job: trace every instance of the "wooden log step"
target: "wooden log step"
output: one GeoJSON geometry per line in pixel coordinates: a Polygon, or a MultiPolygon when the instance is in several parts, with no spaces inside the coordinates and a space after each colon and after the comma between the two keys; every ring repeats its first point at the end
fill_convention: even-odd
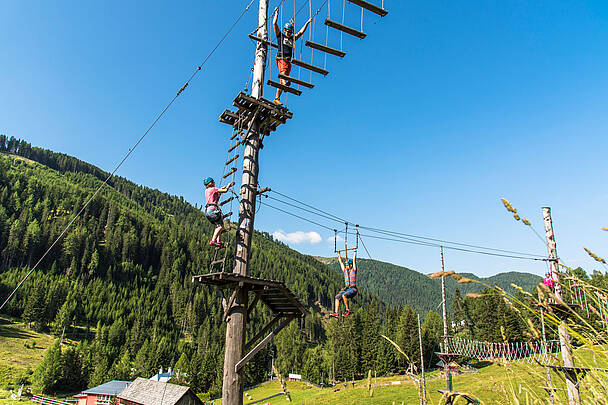
{"type": "Polygon", "coordinates": [[[364,0],[348,0],[349,2],[357,5],[382,17],[386,16],[388,13],[388,11],[364,0]]]}
{"type": "Polygon", "coordinates": [[[234,200],[235,197],[233,196],[219,203],[219,205],[220,207],[228,203],[233,200],[234,200]]]}
{"type": "Polygon", "coordinates": [[[233,213],[232,211],[228,213],[223,215],[223,219],[230,217],[233,213]]]}
{"type": "Polygon", "coordinates": [[[250,39],[255,40],[264,44],[267,45],[271,46],[278,49],[278,45],[272,42],[271,41],[252,34],[250,34],[248,35],[250,39]]]}
{"type": "Polygon", "coordinates": [[[240,142],[237,142],[237,143],[228,149],[228,153],[232,152],[235,149],[240,145],[240,142]]]}
{"type": "Polygon", "coordinates": [[[238,168],[234,167],[222,177],[224,178],[224,179],[228,177],[237,171],[237,169],[238,168]]]}
{"type": "Polygon", "coordinates": [[[271,86],[282,90],[288,93],[294,94],[295,95],[299,96],[303,93],[300,90],[294,89],[288,86],[286,86],[280,83],[272,81],[273,80],[269,80],[268,79],[267,84],[271,86]]]}
{"type": "Polygon", "coordinates": [[[233,135],[231,136],[230,140],[234,140],[236,138],[240,135],[242,134],[242,130],[238,130],[240,131],[235,131],[233,135]]]}
{"type": "Polygon", "coordinates": [[[329,73],[328,71],[322,68],[316,66],[296,59],[292,59],[292,64],[312,71],[321,74],[325,76],[329,73]]]}
{"type": "Polygon", "coordinates": [[[219,259],[221,260],[216,260],[211,262],[211,266],[213,266],[217,264],[220,264],[225,262],[225,259],[219,259]]]}
{"type": "Polygon", "coordinates": [[[239,153],[238,155],[237,153],[235,156],[228,160],[225,164],[226,165],[228,165],[240,157],[239,153]]]}
{"type": "Polygon", "coordinates": [[[343,57],[347,54],[346,53],[340,50],[334,48],[328,47],[324,45],[313,42],[306,40],[305,45],[311,48],[331,54],[339,57],[343,57]]]}
{"type": "Polygon", "coordinates": [[[301,85],[310,89],[314,88],[314,84],[305,81],[279,73],[278,77],[281,79],[301,85]]]}
{"type": "Polygon", "coordinates": [[[330,19],[326,19],[325,21],[325,25],[343,32],[356,37],[363,39],[367,36],[365,33],[355,29],[339,23],[331,20],[330,19]]]}
{"type": "Polygon", "coordinates": [[[228,189],[232,188],[235,184],[234,180],[233,182],[231,182],[228,186],[227,185],[228,189]]]}

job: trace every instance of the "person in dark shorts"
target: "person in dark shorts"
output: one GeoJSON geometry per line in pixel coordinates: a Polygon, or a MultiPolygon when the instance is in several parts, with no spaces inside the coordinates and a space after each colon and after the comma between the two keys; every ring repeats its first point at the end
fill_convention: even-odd
{"type": "Polygon", "coordinates": [[[223,215],[219,206],[219,199],[220,195],[227,192],[230,186],[226,186],[218,189],[215,186],[214,180],[210,177],[206,177],[203,182],[206,189],[205,192],[206,199],[205,216],[215,227],[215,229],[211,240],[209,243],[210,246],[223,247],[223,245],[220,241],[220,234],[224,231],[223,220],[223,215]]]}
{"type": "Polygon", "coordinates": [[[351,314],[349,307],[349,299],[353,298],[357,295],[356,276],[357,271],[356,258],[357,252],[355,251],[353,260],[349,260],[345,259],[343,262],[340,252],[338,252],[339,262],[344,275],[345,284],[345,288],[338,293],[335,298],[335,312],[329,315],[332,317],[339,317],[339,306],[341,298],[344,302],[346,311],[343,315],[345,318],[351,314]]]}
{"type": "MultiPolygon", "coordinates": [[[[292,22],[285,23],[282,33],[277,23],[278,19],[278,7],[276,7],[273,14],[273,25],[276,37],[277,37],[278,48],[276,61],[280,73],[284,75],[289,76],[291,69],[291,61],[293,54],[293,50],[294,42],[302,36],[313,19],[308,19],[300,31],[293,35],[294,27],[292,22]]],[[[274,102],[275,104],[280,105],[280,97],[282,93],[282,89],[277,89],[276,96],[274,102]]],[[[284,79],[280,79],[280,83],[284,85],[289,86],[291,83],[284,79]]]]}

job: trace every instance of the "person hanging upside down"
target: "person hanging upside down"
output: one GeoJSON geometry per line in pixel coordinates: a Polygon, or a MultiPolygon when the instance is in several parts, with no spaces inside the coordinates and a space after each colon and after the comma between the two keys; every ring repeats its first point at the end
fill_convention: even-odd
{"type": "MultiPolygon", "coordinates": [[[[284,30],[282,33],[277,23],[279,7],[276,7],[273,14],[273,25],[278,45],[277,57],[276,59],[278,68],[280,73],[286,76],[289,76],[291,68],[291,62],[293,51],[294,42],[300,38],[304,33],[312,20],[309,18],[299,32],[293,35],[294,27],[293,23],[289,22],[284,25],[284,30]]],[[[274,104],[281,105],[280,97],[282,92],[282,89],[277,89],[274,104]]],[[[290,82],[284,79],[280,79],[280,83],[286,86],[290,86],[290,82]]]]}
{"type": "Polygon", "coordinates": [[[343,263],[343,261],[339,251],[338,252],[339,262],[343,272],[345,283],[345,288],[338,293],[335,298],[335,312],[329,315],[332,317],[339,317],[339,306],[341,298],[344,302],[346,312],[342,315],[346,317],[350,315],[349,300],[356,296],[357,292],[356,281],[356,275],[357,271],[356,258],[357,252],[355,251],[353,260],[349,260],[345,259],[343,263]]]}
{"type": "Polygon", "coordinates": [[[223,247],[223,245],[220,241],[220,235],[224,232],[223,219],[223,215],[218,204],[219,200],[220,194],[226,193],[229,189],[228,185],[221,188],[216,188],[213,178],[207,176],[203,182],[206,189],[205,192],[206,201],[205,214],[206,218],[215,226],[214,232],[211,240],[209,243],[210,246],[223,247]]]}

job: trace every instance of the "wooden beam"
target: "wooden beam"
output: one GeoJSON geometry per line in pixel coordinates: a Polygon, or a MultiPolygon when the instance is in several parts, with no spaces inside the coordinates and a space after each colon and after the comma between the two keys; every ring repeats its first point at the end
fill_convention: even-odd
{"type": "Polygon", "coordinates": [[[292,77],[279,73],[278,77],[281,79],[301,85],[310,89],[314,88],[314,84],[292,77]]]}
{"type": "Polygon", "coordinates": [[[274,330],[271,332],[261,341],[235,365],[235,372],[239,372],[242,367],[256,354],[264,347],[269,343],[271,339],[293,320],[296,317],[292,315],[284,319],[282,323],[274,330]]]}
{"type": "Polygon", "coordinates": [[[340,57],[345,57],[346,53],[340,50],[334,48],[328,47],[324,45],[310,41],[306,40],[305,45],[311,48],[324,52],[340,57]]]}
{"type": "Polygon", "coordinates": [[[249,318],[249,316],[257,304],[263,292],[262,291],[258,291],[255,296],[251,303],[248,306],[247,315],[249,318]]]}
{"type": "Polygon", "coordinates": [[[294,89],[290,87],[277,82],[271,81],[273,80],[269,80],[268,79],[267,84],[273,87],[280,89],[285,92],[299,96],[303,93],[300,90],[294,89]]]}
{"type": "Polygon", "coordinates": [[[238,155],[237,153],[236,155],[227,161],[226,161],[225,165],[228,165],[240,157],[239,153],[238,155]]]}
{"type": "Polygon", "coordinates": [[[266,325],[253,337],[247,342],[245,346],[245,350],[249,350],[249,348],[270,330],[282,317],[280,315],[273,317],[273,319],[266,325]]]}
{"type": "Polygon", "coordinates": [[[329,73],[329,71],[311,64],[296,59],[292,59],[291,62],[295,65],[312,71],[321,74],[325,76],[329,73]]]}
{"type": "Polygon", "coordinates": [[[222,177],[224,178],[224,179],[228,177],[237,171],[237,169],[238,168],[234,167],[222,177]]]}
{"type": "Polygon", "coordinates": [[[347,26],[334,21],[329,19],[326,19],[324,23],[327,26],[356,37],[363,39],[366,37],[366,34],[363,32],[347,26]]]}
{"type": "Polygon", "coordinates": [[[233,200],[234,200],[235,197],[233,196],[219,203],[220,206],[222,206],[228,203],[233,200]]]}
{"type": "Polygon", "coordinates": [[[278,45],[274,43],[269,40],[262,38],[252,34],[250,34],[247,36],[251,39],[262,43],[278,49],[278,45]]]}
{"type": "Polygon", "coordinates": [[[382,17],[386,16],[388,13],[388,11],[364,0],[348,0],[349,2],[357,5],[382,17]]]}
{"type": "Polygon", "coordinates": [[[232,308],[232,306],[236,297],[240,291],[240,287],[237,287],[234,291],[227,305],[226,306],[227,309],[225,310],[222,322],[225,322],[232,308]]]}

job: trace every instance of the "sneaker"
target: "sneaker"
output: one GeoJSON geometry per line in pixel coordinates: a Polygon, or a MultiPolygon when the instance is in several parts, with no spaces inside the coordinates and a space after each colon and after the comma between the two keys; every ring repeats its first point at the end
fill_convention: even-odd
{"type": "Polygon", "coordinates": [[[348,317],[351,313],[350,311],[346,311],[342,316],[344,317],[348,317]]]}
{"type": "Polygon", "coordinates": [[[212,241],[209,244],[212,246],[219,248],[223,248],[224,246],[224,244],[220,242],[212,241]]]}
{"type": "Polygon", "coordinates": [[[339,316],[340,315],[336,312],[333,313],[328,316],[331,317],[338,318],[339,316]]]}
{"type": "Polygon", "coordinates": [[[281,101],[279,100],[281,99],[275,98],[273,102],[274,104],[278,105],[282,105],[281,101]]]}

